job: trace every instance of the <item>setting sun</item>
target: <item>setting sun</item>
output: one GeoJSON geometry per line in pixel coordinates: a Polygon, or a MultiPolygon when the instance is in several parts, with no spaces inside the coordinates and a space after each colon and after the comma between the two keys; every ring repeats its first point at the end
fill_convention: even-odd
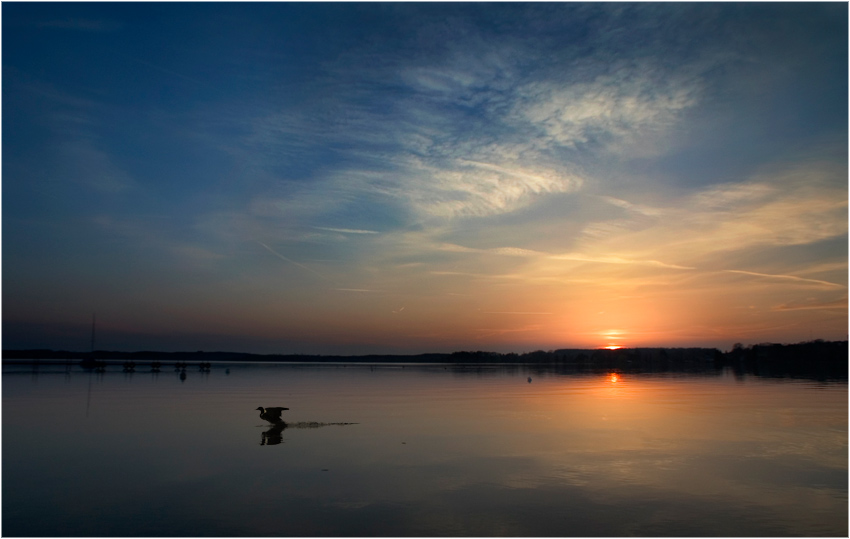
{"type": "Polygon", "coordinates": [[[605,340],[606,344],[601,349],[614,350],[620,349],[624,347],[620,342],[625,336],[626,332],[620,329],[609,329],[599,332],[599,335],[605,340]]]}

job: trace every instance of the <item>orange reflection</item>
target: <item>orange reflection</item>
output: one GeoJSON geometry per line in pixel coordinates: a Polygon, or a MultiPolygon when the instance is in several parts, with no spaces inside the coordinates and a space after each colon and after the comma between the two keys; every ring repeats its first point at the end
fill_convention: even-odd
{"type": "Polygon", "coordinates": [[[620,379],[620,378],[617,373],[611,373],[609,376],[609,380],[613,385],[613,383],[617,383],[620,379]]]}

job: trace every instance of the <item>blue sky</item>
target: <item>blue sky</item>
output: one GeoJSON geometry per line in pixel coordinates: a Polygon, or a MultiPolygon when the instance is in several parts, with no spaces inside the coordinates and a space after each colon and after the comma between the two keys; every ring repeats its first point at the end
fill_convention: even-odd
{"type": "Polygon", "coordinates": [[[414,352],[480,349],[501,351],[604,346],[708,346],[847,337],[847,5],[843,3],[594,4],[316,3],[3,3],[2,57],[3,346],[87,349],[92,312],[98,317],[98,348],[323,353],[414,352]]]}

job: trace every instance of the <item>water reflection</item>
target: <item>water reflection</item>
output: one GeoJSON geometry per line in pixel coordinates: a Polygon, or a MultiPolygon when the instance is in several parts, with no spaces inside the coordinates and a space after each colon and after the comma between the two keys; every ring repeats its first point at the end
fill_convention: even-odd
{"type": "Polygon", "coordinates": [[[332,426],[341,426],[356,425],[359,423],[353,422],[327,422],[305,421],[290,423],[281,421],[272,425],[272,427],[262,432],[260,445],[274,445],[282,443],[282,432],[287,429],[315,429],[332,426]]]}
{"type": "Polygon", "coordinates": [[[103,373],[50,365],[3,368],[3,530],[5,536],[280,536],[563,536],[820,535],[847,536],[847,384],[747,377],[739,383],[733,375],[643,375],[613,368],[598,373],[570,374],[538,368],[361,365],[353,366],[214,364],[209,375],[193,365],[182,382],[176,373],[165,377],[123,376],[120,361],[103,373]],[[62,447],[42,443],[43,417],[56,418],[50,429],[62,447]],[[289,405],[287,415],[268,413],[276,407],[255,407],[256,402],[289,405]]]}
{"type": "Polygon", "coordinates": [[[260,445],[276,445],[282,443],[282,432],[287,426],[286,422],[280,421],[267,430],[262,432],[260,445]]]}

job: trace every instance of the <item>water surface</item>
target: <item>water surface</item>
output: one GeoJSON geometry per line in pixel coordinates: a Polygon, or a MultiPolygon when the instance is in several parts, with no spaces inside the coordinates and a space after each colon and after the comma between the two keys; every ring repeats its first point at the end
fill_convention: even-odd
{"type": "Polygon", "coordinates": [[[61,366],[3,366],[3,536],[741,536],[763,535],[847,536],[847,383],[718,375],[620,374],[567,375],[532,367],[354,365],[214,364],[208,373],[190,365],[183,376],[171,366],[158,372],[123,373],[118,365],[99,373],[61,366]],[[258,417],[257,406],[287,406],[288,428],[276,429],[258,417]]]}

